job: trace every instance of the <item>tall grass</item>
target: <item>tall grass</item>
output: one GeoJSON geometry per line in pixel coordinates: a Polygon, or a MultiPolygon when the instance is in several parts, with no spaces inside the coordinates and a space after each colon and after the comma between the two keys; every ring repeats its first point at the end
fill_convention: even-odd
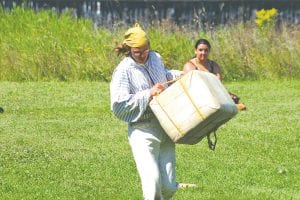
{"type": "Polygon", "coordinates": [[[112,41],[113,35],[105,29],[93,30],[92,22],[84,19],[72,19],[70,13],[66,12],[59,16],[51,11],[42,11],[37,13],[27,9],[16,7],[9,14],[0,9],[0,20],[1,27],[0,31],[1,39],[0,47],[1,61],[0,59],[1,80],[12,80],[16,81],[31,80],[105,80],[111,73],[109,65],[111,65],[109,53],[112,48],[112,44],[107,43],[112,41]]]}
{"type": "MultiPolygon", "coordinates": [[[[16,7],[9,12],[5,12],[0,6],[0,80],[11,81],[34,81],[57,80],[67,81],[86,80],[102,80],[109,81],[113,70],[121,58],[112,53],[115,43],[122,41],[123,34],[128,27],[116,27],[112,30],[101,27],[94,29],[91,21],[86,19],[73,19],[69,11],[58,15],[50,10],[36,12],[25,8],[16,7]]],[[[194,42],[201,37],[207,38],[212,44],[211,58],[217,61],[221,66],[225,80],[240,80],[291,77],[300,77],[300,26],[288,26],[283,24],[279,27],[270,27],[262,32],[256,25],[254,21],[249,23],[219,26],[207,31],[195,30],[179,27],[166,23],[149,27],[147,31],[151,40],[151,48],[162,54],[166,66],[175,69],[182,69],[183,64],[194,55],[194,42]]]]}

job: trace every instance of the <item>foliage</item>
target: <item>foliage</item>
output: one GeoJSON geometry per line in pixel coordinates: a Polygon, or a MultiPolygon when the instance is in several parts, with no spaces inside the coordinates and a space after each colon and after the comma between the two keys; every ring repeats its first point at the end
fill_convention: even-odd
{"type": "Polygon", "coordinates": [[[263,9],[256,12],[256,18],[255,22],[256,22],[258,29],[258,33],[261,35],[259,35],[262,39],[265,38],[267,39],[273,36],[276,37],[275,33],[274,35],[274,30],[276,27],[276,18],[278,13],[277,9],[273,8],[269,10],[267,10],[263,9]]]}
{"type": "Polygon", "coordinates": [[[269,10],[262,9],[257,11],[256,14],[256,21],[255,19],[256,24],[260,27],[262,27],[266,26],[270,24],[274,24],[276,17],[278,13],[277,9],[273,8],[269,10]]]}
{"type": "Polygon", "coordinates": [[[69,12],[65,12],[58,16],[57,14],[52,11],[47,10],[36,13],[34,11],[24,8],[16,7],[11,12],[7,13],[0,9],[0,22],[1,26],[0,33],[1,37],[0,46],[1,57],[0,64],[1,73],[0,80],[13,80],[18,81],[31,80],[105,80],[111,73],[110,69],[101,66],[111,64],[109,54],[111,50],[111,46],[107,46],[103,38],[111,41],[113,37],[111,33],[104,29],[96,31],[93,30],[92,21],[83,19],[73,20],[69,12]]]}
{"type": "MultiPolygon", "coordinates": [[[[92,21],[84,19],[74,19],[69,11],[58,15],[52,11],[46,10],[37,12],[24,8],[16,7],[10,12],[6,12],[0,6],[0,81],[45,81],[52,80],[67,81],[88,80],[93,81],[100,80],[109,81],[113,70],[123,57],[112,53],[116,43],[120,43],[127,28],[126,26],[114,26],[113,31],[103,27],[93,28],[92,21]]],[[[300,26],[289,27],[283,24],[275,27],[274,22],[277,11],[273,9],[258,12],[257,16],[261,21],[259,26],[253,22],[247,22],[243,24],[231,24],[215,27],[206,31],[183,28],[167,22],[152,26],[146,29],[151,40],[151,48],[161,54],[167,67],[181,70],[187,60],[194,56],[194,43],[201,37],[208,39],[212,46],[211,58],[218,62],[221,66],[224,80],[229,81],[233,80],[274,79],[285,77],[300,77],[300,26]]]]}
{"type": "MultiPolygon", "coordinates": [[[[0,82],[0,92],[1,106],[5,111],[0,116],[0,193],[1,199],[9,200],[22,199],[112,199],[116,200],[133,199],[142,199],[140,182],[127,138],[127,125],[111,115],[109,101],[109,84],[102,82],[25,82],[21,83],[5,82],[0,82]]],[[[240,113],[217,131],[218,137],[218,143],[215,151],[209,150],[205,139],[196,145],[177,145],[177,181],[197,184],[197,188],[179,190],[175,196],[174,200],[190,199],[214,199],[218,200],[247,199],[263,200],[268,199],[300,199],[299,181],[300,177],[299,152],[299,140],[300,80],[275,80],[273,81],[233,82],[225,84],[227,88],[241,97],[241,101],[247,104],[248,110],[240,113]]]]}

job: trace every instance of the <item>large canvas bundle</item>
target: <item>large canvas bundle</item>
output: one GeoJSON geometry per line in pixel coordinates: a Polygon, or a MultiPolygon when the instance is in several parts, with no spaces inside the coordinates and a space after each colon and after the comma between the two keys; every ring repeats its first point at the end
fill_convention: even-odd
{"type": "Polygon", "coordinates": [[[233,117],[237,113],[237,109],[228,92],[216,77],[216,76],[208,72],[205,72],[194,70],[185,75],[159,95],[153,98],[150,103],[151,108],[163,128],[172,140],[177,143],[186,144],[196,144],[203,138],[233,117]]]}

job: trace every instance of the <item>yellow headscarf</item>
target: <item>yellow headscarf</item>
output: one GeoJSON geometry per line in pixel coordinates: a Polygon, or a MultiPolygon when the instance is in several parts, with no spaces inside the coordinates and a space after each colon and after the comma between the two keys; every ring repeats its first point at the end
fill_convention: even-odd
{"type": "Polygon", "coordinates": [[[127,30],[124,36],[125,38],[123,42],[123,44],[125,44],[130,47],[141,47],[147,44],[148,42],[148,38],[146,33],[142,29],[138,23],[136,23],[134,27],[127,30]]]}

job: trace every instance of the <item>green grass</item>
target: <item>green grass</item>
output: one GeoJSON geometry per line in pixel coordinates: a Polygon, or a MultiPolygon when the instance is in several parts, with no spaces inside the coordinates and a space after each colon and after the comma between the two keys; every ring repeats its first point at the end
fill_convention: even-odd
{"type": "MultiPolygon", "coordinates": [[[[94,28],[91,20],[80,18],[74,20],[69,12],[65,12],[58,16],[54,11],[46,10],[36,12],[25,8],[15,7],[9,13],[0,7],[0,81],[47,81],[51,80],[70,81],[109,81],[112,73],[121,58],[112,52],[117,42],[121,44],[125,31],[134,24],[122,26],[115,23],[112,30],[102,27],[94,28]]],[[[211,58],[220,64],[224,80],[230,81],[239,80],[256,80],[284,78],[291,77],[300,78],[300,25],[290,26],[283,24],[279,27],[269,26],[262,29],[258,27],[253,20],[246,23],[220,26],[213,27],[207,31],[201,30],[194,30],[187,27],[179,27],[171,23],[166,22],[146,28],[151,44],[151,48],[161,54],[165,64],[169,68],[182,70],[184,64],[194,56],[194,44],[200,38],[207,38],[212,44],[211,58]]],[[[145,28],[148,24],[140,24],[145,28]]]]}
{"type": "MultiPolygon", "coordinates": [[[[0,82],[0,105],[5,111],[0,116],[0,199],[11,200],[22,199],[141,199],[141,187],[127,139],[127,129],[126,124],[112,116],[109,107],[109,91],[107,83],[97,82],[26,82],[22,83],[0,82]]],[[[189,199],[262,199],[300,199],[300,151],[299,140],[300,80],[292,80],[233,82],[225,84],[228,89],[241,97],[241,101],[246,103],[248,110],[240,113],[233,119],[218,130],[218,143],[215,151],[209,151],[205,139],[195,146],[177,145],[177,179],[181,182],[188,182],[197,184],[199,188],[179,190],[174,199],[182,200],[189,199]]]]}

